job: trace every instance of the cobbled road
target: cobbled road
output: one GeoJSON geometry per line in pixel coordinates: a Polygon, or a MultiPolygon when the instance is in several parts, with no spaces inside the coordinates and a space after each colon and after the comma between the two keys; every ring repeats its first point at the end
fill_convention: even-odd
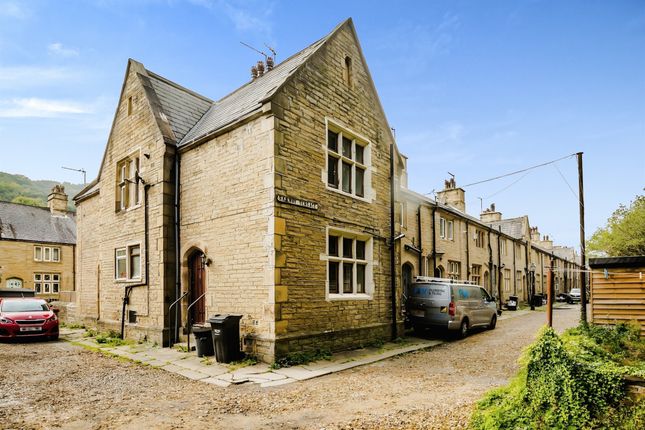
{"type": "MultiPolygon", "coordinates": [[[[253,385],[242,385],[223,388],[189,380],[178,375],[109,357],[63,342],[0,343],[0,429],[169,429],[192,428],[225,429],[457,429],[466,427],[475,402],[489,389],[505,384],[518,368],[517,361],[524,347],[529,344],[545,321],[545,312],[537,311],[500,322],[494,331],[480,331],[463,340],[451,341],[431,349],[412,353],[369,365],[306,381],[268,389],[253,385]]],[[[554,326],[559,331],[578,324],[579,307],[572,307],[554,310],[554,326]]]]}

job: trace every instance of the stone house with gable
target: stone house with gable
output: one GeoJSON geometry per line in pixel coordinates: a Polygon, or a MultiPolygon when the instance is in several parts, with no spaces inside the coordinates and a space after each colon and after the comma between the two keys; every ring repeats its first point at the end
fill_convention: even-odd
{"type": "Polygon", "coordinates": [[[78,208],[77,283],[78,318],[108,327],[121,328],[127,337],[137,336],[159,341],[178,340],[188,325],[204,323],[209,315],[220,313],[240,314],[244,349],[266,361],[313,346],[340,349],[391,336],[403,323],[396,304],[400,297],[394,286],[391,212],[395,169],[400,177],[405,162],[396,147],[350,18],[328,35],[275,66],[270,62],[255,69],[252,81],[216,102],[153,73],[134,60],[128,62],[121,94],[97,179],[75,197],[78,208]]]}
{"type": "Polygon", "coordinates": [[[22,288],[34,291],[37,297],[49,300],[70,303],[75,302],[75,263],[76,223],[74,213],[67,210],[68,197],[65,193],[63,186],[56,185],[48,197],[48,207],[37,207],[7,202],[0,202],[0,289],[22,288]]]}

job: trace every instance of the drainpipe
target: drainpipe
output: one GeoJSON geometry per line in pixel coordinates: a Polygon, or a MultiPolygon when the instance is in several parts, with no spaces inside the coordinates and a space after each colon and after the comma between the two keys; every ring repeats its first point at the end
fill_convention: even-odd
{"type": "Polygon", "coordinates": [[[529,250],[530,244],[528,240],[527,240],[525,248],[525,272],[526,276],[525,278],[527,282],[526,281],[525,298],[529,299],[530,301],[529,295],[530,297],[529,290],[530,281],[529,262],[529,250]]]}
{"type": "Polygon", "coordinates": [[[423,253],[422,242],[421,217],[421,204],[419,203],[417,214],[418,241],[418,247],[420,251],[418,255],[418,261],[419,267],[418,271],[419,275],[423,275],[423,258],[422,251],[423,253]]]}
{"type": "Polygon", "coordinates": [[[435,200],[432,210],[432,272],[431,276],[433,277],[436,276],[436,215],[437,204],[435,200]]]}
{"type": "Polygon", "coordinates": [[[391,334],[392,340],[397,339],[397,318],[396,295],[396,273],[395,250],[395,230],[394,226],[395,220],[394,195],[395,176],[394,165],[394,143],[391,143],[390,148],[390,261],[391,289],[391,303],[392,323],[391,334]]]}
{"type": "MultiPolygon", "coordinates": [[[[174,159],[174,217],[173,221],[174,225],[175,263],[175,300],[179,299],[181,291],[180,278],[181,273],[180,272],[180,224],[179,201],[180,189],[180,153],[178,148],[176,148],[174,159]]],[[[177,341],[179,322],[179,307],[178,305],[174,312],[174,329],[172,332],[172,340],[177,341]]],[[[169,346],[171,343],[171,327],[169,324],[169,346]]]]}
{"type": "Polygon", "coordinates": [[[493,270],[493,259],[492,255],[491,236],[491,231],[492,230],[488,229],[488,240],[489,262],[489,279],[487,287],[492,296],[493,295],[493,291],[492,278],[494,273],[493,270]]]}
{"type": "Polygon", "coordinates": [[[136,180],[143,184],[144,194],[144,247],[145,269],[145,277],[142,283],[126,286],[125,288],[122,306],[121,331],[120,335],[121,339],[124,339],[125,324],[125,315],[126,307],[129,302],[129,297],[133,288],[148,285],[149,275],[149,219],[148,208],[149,210],[148,197],[148,192],[151,185],[145,183],[145,182],[137,173],[136,180]]]}
{"type": "Polygon", "coordinates": [[[502,272],[501,263],[501,225],[499,228],[499,232],[497,236],[498,252],[497,278],[498,297],[499,300],[498,305],[500,311],[502,307],[502,300],[501,277],[502,272]]]}
{"type": "Polygon", "coordinates": [[[517,295],[517,280],[516,259],[516,244],[514,240],[512,240],[513,252],[513,274],[512,272],[513,280],[513,287],[514,285],[513,291],[514,295],[517,295]]]}
{"type": "Polygon", "coordinates": [[[471,270],[470,269],[469,245],[469,223],[467,219],[466,221],[466,280],[470,281],[471,270]]]}

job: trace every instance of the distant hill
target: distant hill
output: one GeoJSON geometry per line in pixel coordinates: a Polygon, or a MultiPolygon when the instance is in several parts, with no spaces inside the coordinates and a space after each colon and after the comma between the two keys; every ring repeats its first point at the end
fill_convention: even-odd
{"type": "MultiPolygon", "coordinates": [[[[33,206],[47,206],[47,197],[50,193],[54,185],[60,184],[59,182],[47,180],[32,180],[25,176],[0,172],[0,201],[6,201],[25,204],[33,206]]],[[[81,184],[74,184],[67,182],[61,183],[65,187],[65,191],[69,198],[69,210],[76,210],[71,197],[75,196],[84,186],[81,184]]]]}

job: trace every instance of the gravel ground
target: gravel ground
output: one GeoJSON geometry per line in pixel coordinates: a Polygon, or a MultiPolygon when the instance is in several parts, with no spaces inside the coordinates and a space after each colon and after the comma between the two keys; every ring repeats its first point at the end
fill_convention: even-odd
{"type": "MultiPolygon", "coordinates": [[[[0,428],[7,429],[137,429],[150,428],[173,429],[203,426],[214,429],[391,429],[457,429],[466,427],[474,404],[488,389],[505,384],[517,369],[516,361],[524,347],[530,343],[545,320],[545,312],[536,312],[499,322],[495,330],[479,332],[462,341],[452,341],[429,350],[415,352],[384,361],[311,380],[268,389],[253,384],[223,388],[188,380],[178,375],[90,352],[65,342],[0,344],[0,428]]],[[[555,328],[560,331],[577,323],[579,316],[578,307],[554,310],[555,328]]]]}

